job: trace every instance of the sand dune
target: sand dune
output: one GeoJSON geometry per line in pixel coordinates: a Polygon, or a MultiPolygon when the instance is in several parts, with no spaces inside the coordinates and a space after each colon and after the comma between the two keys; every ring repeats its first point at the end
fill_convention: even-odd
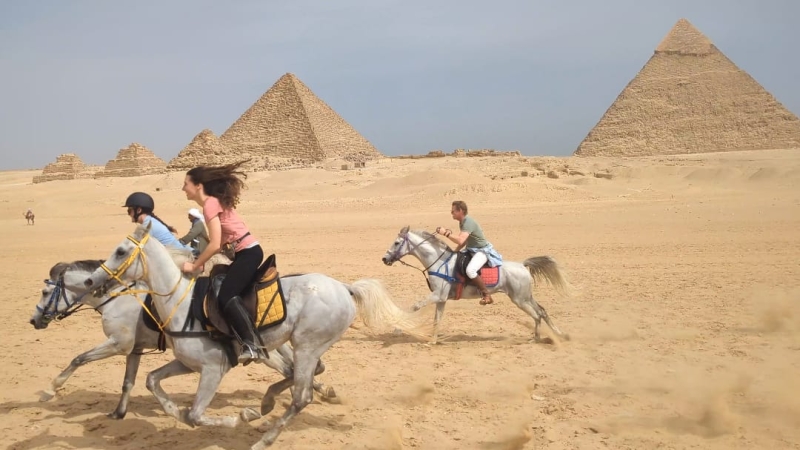
{"type": "MultiPolygon", "coordinates": [[[[351,329],[324,358],[328,370],[319,379],[335,388],[342,400],[338,405],[316,400],[281,435],[275,448],[314,449],[540,449],[653,448],[756,449],[800,448],[800,400],[796,375],[800,319],[800,150],[776,150],[631,158],[542,158],[508,157],[380,160],[356,170],[302,169],[251,174],[240,210],[268,251],[277,253],[281,271],[316,270],[348,281],[367,276],[383,279],[399,305],[406,308],[429,294],[421,274],[405,266],[384,267],[379,260],[403,225],[432,230],[437,225],[456,227],[449,214],[451,200],[465,200],[495,246],[510,261],[544,254],[556,257],[580,291],[574,298],[561,297],[544,285],[533,292],[555,322],[574,339],[552,345],[529,343],[532,321],[499,293],[496,304],[484,308],[471,300],[447,302],[442,345],[428,346],[408,337],[351,329]]],[[[144,386],[145,373],[171,360],[170,353],[144,356],[127,417],[119,422],[103,416],[117,404],[125,358],[114,357],[80,368],[53,400],[39,403],[37,394],[77,355],[104,339],[95,312],[80,313],[39,332],[27,324],[50,266],[60,260],[106,257],[133,227],[120,206],[131,190],[146,190],[156,198],[158,215],[184,233],[188,227],[181,172],[147,176],[29,183],[39,171],[0,172],[0,228],[4,258],[0,280],[7,294],[1,321],[7,341],[0,349],[0,409],[5,448],[245,449],[262,434],[266,420],[232,429],[188,428],[167,417],[144,386]],[[21,214],[29,207],[36,213],[36,226],[27,226],[21,214]]],[[[214,415],[236,414],[244,406],[257,406],[267,386],[279,378],[271,369],[249,366],[231,371],[207,411],[214,415]]],[[[189,406],[199,377],[193,375],[166,380],[164,386],[182,406],[189,406]]],[[[288,391],[267,421],[282,415],[288,391]]]]}

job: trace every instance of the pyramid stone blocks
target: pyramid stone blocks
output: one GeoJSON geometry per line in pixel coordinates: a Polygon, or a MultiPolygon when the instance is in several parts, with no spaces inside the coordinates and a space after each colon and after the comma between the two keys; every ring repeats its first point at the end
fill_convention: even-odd
{"type": "Polygon", "coordinates": [[[107,177],[129,177],[156,174],[165,172],[166,166],[166,162],[154,155],[150,150],[138,143],[133,143],[126,148],[119,150],[116,158],[108,161],[103,170],[94,174],[94,178],[107,177]]]}
{"type": "Polygon", "coordinates": [[[343,159],[349,161],[364,161],[384,157],[381,153],[317,96],[294,75],[287,72],[264,94],[227,130],[220,137],[220,142],[235,155],[237,160],[253,158],[258,168],[270,167],[272,161],[287,160],[302,160],[308,165],[330,159],[343,159]]]}
{"type": "Polygon", "coordinates": [[[233,158],[232,156],[220,142],[218,137],[209,129],[204,129],[183,149],[167,165],[167,170],[188,170],[194,167],[202,165],[222,165],[233,162],[237,162],[241,158],[233,158]]]}
{"type": "Polygon", "coordinates": [[[754,79],[731,61],[705,36],[685,19],[680,19],[664,38],[646,64],[624,89],[581,143],[573,154],[583,156],[636,156],[788,148],[800,147],[800,120],[782,105],[754,79]]]}
{"type": "Polygon", "coordinates": [[[71,180],[81,178],[86,166],[77,155],[73,153],[67,153],[57,156],[56,161],[45,166],[41,174],[33,177],[33,183],[39,183],[57,180],[71,180]]]}

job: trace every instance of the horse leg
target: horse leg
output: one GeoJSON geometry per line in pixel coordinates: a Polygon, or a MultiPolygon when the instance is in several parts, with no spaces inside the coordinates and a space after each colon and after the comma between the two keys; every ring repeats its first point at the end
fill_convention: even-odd
{"type": "MultiPolygon", "coordinates": [[[[314,381],[313,386],[314,390],[320,394],[324,399],[335,398],[336,396],[335,392],[332,387],[326,387],[324,384],[314,381]]],[[[293,357],[291,348],[285,343],[276,349],[276,350],[280,355],[288,366],[293,366],[293,357]]],[[[316,370],[315,375],[319,375],[325,371],[325,367],[321,359],[318,363],[316,370]]],[[[291,369],[287,372],[283,372],[282,370],[276,368],[284,377],[289,378],[293,377],[291,369]]],[[[270,364],[265,361],[265,364],[269,365],[270,364]]]]}
{"type": "Polygon", "coordinates": [[[127,407],[129,400],[131,391],[135,384],[135,380],[138,370],[141,358],[140,349],[135,349],[126,356],[126,367],[122,389],[122,394],[118,405],[114,411],[108,414],[108,417],[115,419],[123,419],[127,412],[127,407]]]}
{"type": "Polygon", "coordinates": [[[79,367],[87,363],[107,358],[116,355],[125,353],[125,350],[120,349],[116,341],[112,339],[109,339],[96,347],[75,357],[71,362],[69,366],[52,381],[50,389],[42,392],[40,396],[40,401],[47,401],[51,399],[55,396],[55,392],[61,387],[74,372],[79,367]]]}
{"type": "Polygon", "coordinates": [[[570,340],[570,336],[567,334],[562,332],[552,321],[544,308],[532,297],[531,297],[530,301],[533,307],[537,312],[541,318],[543,318],[550,328],[561,338],[565,340],[570,340]]]}
{"type": "Polygon", "coordinates": [[[162,380],[170,377],[188,374],[194,371],[187,367],[180,361],[176,359],[154,370],[147,375],[146,382],[146,387],[157,399],[165,412],[181,422],[187,423],[176,404],[172,401],[163,389],[160,384],[162,380]]]}
{"type": "MultiPolygon", "coordinates": [[[[296,415],[313,400],[312,384],[315,369],[321,355],[332,343],[332,341],[313,352],[299,352],[295,350],[296,357],[295,360],[292,400],[291,404],[287,409],[283,416],[276,421],[267,431],[262,437],[261,440],[252,446],[250,450],[262,450],[273,444],[281,432],[292,418],[296,415]]],[[[288,387],[292,380],[286,379],[270,387],[270,391],[275,386],[284,384],[288,387]]]]}
{"type": "Polygon", "coordinates": [[[290,387],[294,384],[294,377],[290,377],[284,379],[269,386],[269,387],[262,399],[261,406],[261,416],[268,414],[274,409],[275,403],[275,397],[290,387]]]}
{"type": "Polygon", "coordinates": [[[432,344],[436,345],[438,342],[438,333],[439,325],[443,316],[444,311],[446,303],[446,301],[442,301],[437,303],[435,312],[434,321],[434,326],[433,333],[432,344]]]}
{"type": "Polygon", "coordinates": [[[197,392],[192,407],[188,412],[186,416],[186,422],[191,426],[201,425],[206,426],[222,426],[233,428],[237,426],[240,419],[236,416],[212,417],[204,415],[206,409],[214,397],[222,379],[228,370],[223,370],[217,365],[208,364],[203,366],[200,376],[197,392]]]}

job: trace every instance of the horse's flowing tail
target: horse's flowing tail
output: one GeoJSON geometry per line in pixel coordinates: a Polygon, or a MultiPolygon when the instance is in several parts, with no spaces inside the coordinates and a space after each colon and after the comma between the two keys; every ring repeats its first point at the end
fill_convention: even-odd
{"type": "Polygon", "coordinates": [[[417,337],[429,337],[432,330],[432,325],[418,313],[404,311],[395,304],[381,281],[376,279],[361,279],[347,286],[356,304],[360,316],[368,328],[375,329],[385,326],[394,327],[417,337]]]}
{"type": "Polygon", "coordinates": [[[527,259],[523,261],[523,265],[528,269],[535,282],[544,280],[554,287],[559,293],[569,297],[574,289],[560,269],[556,261],[551,256],[535,256],[527,259]]]}

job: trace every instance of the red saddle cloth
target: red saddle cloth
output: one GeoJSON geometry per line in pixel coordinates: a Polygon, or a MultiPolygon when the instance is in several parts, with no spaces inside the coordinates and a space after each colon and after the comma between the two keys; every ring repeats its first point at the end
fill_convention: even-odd
{"type": "MultiPolygon", "coordinates": [[[[499,283],[500,273],[500,265],[495,267],[484,267],[479,270],[479,275],[483,279],[484,283],[487,288],[495,287],[499,283]]],[[[456,289],[456,293],[455,300],[459,300],[461,297],[463,289],[466,284],[472,284],[471,282],[460,274],[457,274],[458,283],[456,289]]]]}

